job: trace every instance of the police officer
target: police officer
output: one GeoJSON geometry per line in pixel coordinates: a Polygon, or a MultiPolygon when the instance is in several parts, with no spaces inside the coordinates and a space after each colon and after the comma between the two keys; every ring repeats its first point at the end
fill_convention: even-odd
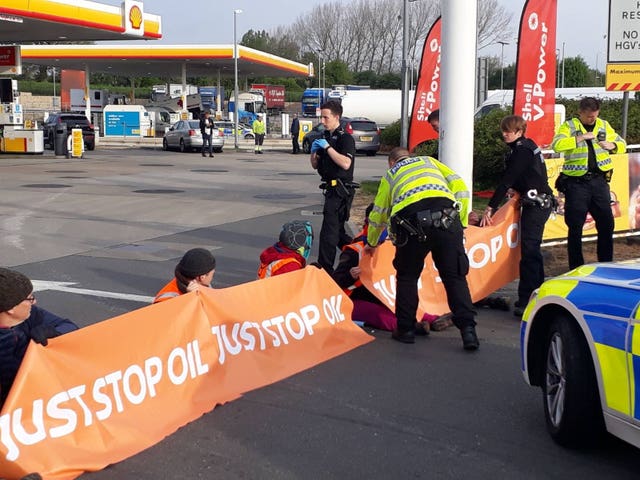
{"type": "Polygon", "coordinates": [[[336,247],[341,248],[353,240],[345,232],[345,222],[349,220],[350,209],[354,194],[352,186],[353,178],[355,150],[355,142],[351,135],[345,132],[340,123],[342,112],[342,105],[335,101],[328,101],[321,105],[321,121],[325,128],[324,134],[325,138],[315,140],[312,144],[310,160],[312,167],[318,171],[325,185],[324,196],[323,221],[319,237],[319,245],[318,264],[331,275],[336,255],[336,247]]]}
{"type": "Polygon", "coordinates": [[[600,103],[596,98],[587,97],[580,100],[578,118],[572,118],[561,125],[553,139],[552,146],[553,150],[564,154],[565,159],[561,173],[556,181],[556,188],[565,195],[564,219],[568,229],[568,247],[569,268],[573,269],[584,264],[582,249],[582,232],[588,211],[593,216],[598,234],[597,243],[597,261],[604,262],[613,260],[613,242],[614,220],[610,204],[611,200],[609,182],[613,172],[613,164],[609,153],[626,153],[626,143],[615,131],[608,122],[599,118],[600,103]]]}
{"type": "Polygon", "coordinates": [[[369,222],[366,251],[372,252],[379,243],[381,234],[388,223],[395,240],[396,252],[393,264],[396,270],[396,305],[397,327],[392,333],[392,338],[403,343],[414,343],[416,314],[418,303],[418,281],[422,271],[426,255],[431,252],[445,289],[454,324],[460,329],[464,350],[475,350],[480,346],[475,329],[475,314],[466,277],[469,267],[469,262],[463,246],[463,228],[467,223],[469,204],[469,192],[462,179],[448,167],[431,157],[410,157],[408,150],[397,146],[389,154],[388,162],[390,167],[381,181],[374,203],[374,207],[368,218],[369,222]]]}
{"type": "Polygon", "coordinates": [[[544,265],[541,249],[541,245],[545,224],[550,215],[554,202],[552,191],[548,183],[547,171],[540,148],[530,139],[525,137],[527,124],[521,116],[511,115],[503,118],[500,124],[503,138],[510,148],[510,152],[505,159],[506,168],[500,183],[497,187],[481,219],[480,226],[491,225],[493,215],[509,190],[512,189],[519,193],[521,206],[520,231],[521,252],[520,267],[520,278],[518,288],[518,299],[514,305],[514,315],[521,316],[532,292],[544,282],[544,265]]]}

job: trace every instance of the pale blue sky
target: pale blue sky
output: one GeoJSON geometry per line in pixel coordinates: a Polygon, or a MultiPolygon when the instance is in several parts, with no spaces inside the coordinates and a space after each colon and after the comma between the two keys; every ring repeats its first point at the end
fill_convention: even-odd
{"type": "MultiPolygon", "coordinates": [[[[302,14],[310,11],[314,6],[329,2],[331,0],[269,0],[265,1],[247,0],[212,1],[208,0],[147,0],[144,4],[145,11],[162,16],[163,38],[160,43],[183,44],[191,43],[212,44],[229,44],[233,42],[233,9],[242,9],[244,13],[237,15],[237,26],[238,38],[249,29],[260,30],[269,30],[277,26],[291,23],[302,14]]],[[[558,0],[558,17],[557,48],[561,50],[564,41],[565,57],[572,57],[581,54],[590,66],[595,67],[597,59],[599,69],[603,70],[607,53],[607,41],[604,37],[608,29],[608,0],[558,0]]],[[[513,43],[504,47],[504,59],[506,65],[515,62],[516,50],[515,42],[524,0],[499,0],[513,15],[513,43]]],[[[482,50],[480,54],[500,56],[500,46],[496,45],[482,50]]],[[[121,0],[95,0],[101,3],[116,5],[121,5],[121,0]]],[[[341,4],[348,8],[349,0],[341,0],[341,4]]]]}

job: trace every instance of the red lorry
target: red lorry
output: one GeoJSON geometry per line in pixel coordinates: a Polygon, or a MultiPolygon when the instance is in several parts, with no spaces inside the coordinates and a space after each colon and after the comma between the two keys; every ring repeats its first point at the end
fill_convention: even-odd
{"type": "Polygon", "coordinates": [[[266,107],[269,113],[279,112],[285,109],[285,87],[281,85],[255,84],[252,84],[250,90],[251,91],[259,91],[264,95],[266,107]]]}

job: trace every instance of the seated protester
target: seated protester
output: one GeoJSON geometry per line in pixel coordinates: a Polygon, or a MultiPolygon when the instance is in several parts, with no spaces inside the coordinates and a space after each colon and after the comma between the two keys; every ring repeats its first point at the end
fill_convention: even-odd
{"type": "MultiPolygon", "coordinates": [[[[361,272],[359,265],[366,241],[368,228],[368,216],[374,206],[370,203],[365,212],[365,218],[363,229],[356,235],[351,243],[344,246],[340,255],[338,264],[332,275],[333,280],[341,287],[354,303],[352,317],[353,321],[361,321],[375,328],[392,331],[397,327],[397,320],[395,314],[390,310],[374,295],[363,285],[359,279],[361,272]]],[[[421,321],[416,323],[416,335],[428,335],[430,330],[430,322],[440,318],[436,315],[425,313],[421,321]]],[[[382,240],[387,236],[385,230],[382,240]]]]}
{"type": "Polygon", "coordinates": [[[176,266],[174,271],[175,277],[160,290],[152,303],[158,303],[204,287],[211,287],[211,283],[215,272],[216,262],[215,257],[207,250],[203,248],[195,248],[186,252],[180,261],[176,266]]]}
{"type": "Polygon", "coordinates": [[[24,274],[0,267],[0,407],[7,397],[31,339],[45,347],[50,339],[77,329],[77,325],[69,320],[57,316],[35,305],[36,300],[33,294],[33,286],[30,280],[24,274]]]}
{"type": "Polygon", "coordinates": [[[311,223],[307,221],[296,220],[284,224],[280,233],[278,242],[264,250],[260,255],[260,266],[256,276],[260,279],[274,276],[304,268],[310,253],[313,237],[313,231],[311,223]]]}

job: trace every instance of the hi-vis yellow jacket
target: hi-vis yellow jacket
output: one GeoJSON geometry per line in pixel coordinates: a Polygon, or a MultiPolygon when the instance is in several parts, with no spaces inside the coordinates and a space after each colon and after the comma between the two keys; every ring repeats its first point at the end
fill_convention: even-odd
{"type": "MultiPolygon", "coordinates": [[[[579,119],[572,118],[561,125],[553,139],[551,146],[553,150],[559,153],[564,153],[565,159],[563,167],[563,174],[570,176],[581,176],[587,173],[588,169],[588,147],[586,141],[576,142],[576,136],[582,134],[587,133],[579,119]]],[[[615,131],[608,122],[598,117],[592,133],[596,136],[600,133],[604,133],[607,142],[612,142],[617,146],[615,153],[625,153],[626,149],[626,142],[615,131]]],[[[597,140],[592,140],[597,164],[599,169],[604,172],[612,169],[613,165],[609,151],[602,149],[598,144],[597,140]]]]}
{"type": "Polygon", "coordinates": [[[430,156],[402,159],[386,172],[380,183],[374,202],[374,207],[369,216],[369,224],[367,238],[367,244],[377,246],[381,234],[389,222],[390,218],[407,206],[426,198],[444,197],[459,202],[461,206],[459,214],[463,226],[467,225],[470,200],[470,192],[461,177],[448,167],[430,156]]]}

